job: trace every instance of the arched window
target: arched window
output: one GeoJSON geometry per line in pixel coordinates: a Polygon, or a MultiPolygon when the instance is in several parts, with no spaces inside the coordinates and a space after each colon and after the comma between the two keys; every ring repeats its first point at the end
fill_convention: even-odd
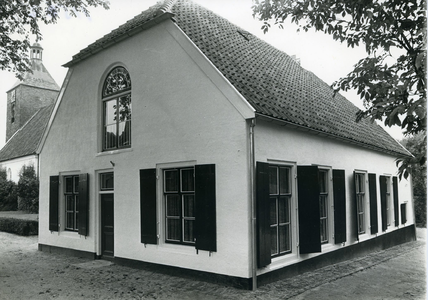
{"type": "Polygon", "coordinates": [[[102,92],[103,108],[103,150],[110,150],[129,147],[131,146],[131,80],[128,71],[122,67],[115,67],[108,75],[104,83],[102,92]]]}

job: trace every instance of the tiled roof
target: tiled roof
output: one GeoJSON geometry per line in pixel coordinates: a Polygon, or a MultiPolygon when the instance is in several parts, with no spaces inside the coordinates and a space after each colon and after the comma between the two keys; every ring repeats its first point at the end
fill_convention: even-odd
{"type": "Polygon", "coordinates": [[[54,105],[50,105],[42,108],[37,111],[24,126],[19,129],[8,141],[0,151],[0,162],[26,156],[35,154],[40,142],[48,122],[53,109],[54,105]]]}
{"type": "Polygon", "coordinates": [[[21,84],[27,85],[40,88],[54,90],[59,90],[60,88],[43,64],[41,60],[32,60],[32,64],[31,66],[32,72],[26,72],[23,76],[23,80],[17,80],[10,90],[21,84]]]}
{"type": "Polygon", "coordinates": [[[292,58],[288,55],[210,11],[188,0],[167,0],[152,7],[92,44],[75,56],[66,66],[73,64],[96,51],[100,51],[108,44],[144,27],[146,23],[165,14],[169,17],[173,14],[175,22],[212,63],[255,109],[257,115],[280,120],[301,127],[364,146],[398,155],[410,155],[405,149],[378,125],[366,119],[357,123],[355,119],[358,108],[339,94],[333,97],[333,89],[311,72],[304,69],[292,58]]]}

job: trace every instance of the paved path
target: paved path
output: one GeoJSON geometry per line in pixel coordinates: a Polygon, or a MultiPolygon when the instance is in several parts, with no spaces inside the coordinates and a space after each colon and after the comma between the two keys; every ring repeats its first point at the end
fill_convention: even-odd
{"type": "Polygon", "coordinates": [[[426,231],[418,230],[419,240],[337,264],[263,286],[253,292],[199,281],[120,266],[103,261],[95,261],[37,251],[37,237],[23,237],[0,232],[0,299],[172,299],[291,299],[295,300],[310,299],[422,299],[426,299],[426,245],[425,241],[426,231]]]}

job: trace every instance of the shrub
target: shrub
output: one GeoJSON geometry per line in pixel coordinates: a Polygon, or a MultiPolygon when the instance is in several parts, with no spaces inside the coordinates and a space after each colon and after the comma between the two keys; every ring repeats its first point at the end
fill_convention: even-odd
{"type": "Polygon", "coordinates": [[[7,179],[7,174],[5,169],[0,169],[0,211],[13,211],[17,210],[17,195],[16,184],[12,181],[7,179]]]}
{"type": "Polygon", "coordinates": [[[27,211],[33,213],[38,213],[39,203],[39,181],[36,175],[35,171],[34,166],[30,165],[31,166],[23,166],[20,173],[17,188],[17,193],[19,198],[18,207],[19,210],[27,211]]]}
{"type": "Polygon", "coordinates": [[[16,234],[24,236],[33,235],[37,235],[38,233],[38,222],[33,220],[25,220],[9,218],[0,218],[0,231],[2,231],[16,234]]]}

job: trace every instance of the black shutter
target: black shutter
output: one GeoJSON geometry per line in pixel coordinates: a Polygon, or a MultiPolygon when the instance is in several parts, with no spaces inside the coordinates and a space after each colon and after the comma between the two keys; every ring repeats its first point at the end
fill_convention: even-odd
{"type": "Polygon", "coordinates": [[[393,192],[394,212],[395,226],[398,226],[399,224],[399,205],[398,186],[398,179],[397,177],[393,177],[393,192]]]}
{"type": "Polygon", "coordinates": [[[387,177],[383,176],[379,176],[380,186],[381,206],[382,230],[383,231],[385,231],[387,228],[387,202],[386,204],[387,198],[387,177]]]}
{"type": "Polygon", "coordinates": [[[79,204],[78,209],[79,213],[78,218],[78,233],[81,235],[87,236],[89,233],[89,174],[79,174],[79,204]]]}
{"type": "Polygon", "coordinates": [[[269,163],[257,162],[256,165],[256,210],[257,242],[257,264],[259,268],[269,265],[271,262],[271,248],[270,225],[270,213],[269,190],[269,163]]]}
{"type": "Polygon", "coordinates": [[[308,253],[321,252],[320,221],[319,193],[318,172],[318,166],[297,166],[298,182],[298,195],[299,217],[299,236],[300,254],[308,253]]]}
{"type": "Polygon", "coordinates": [[[377,197],[376,178],[376,174],[368,174],[369,184],[369,189],[370,209],[370,216],[371,234],[375,234],[378,233],[378,226],[377,213],[378,215],[377,206],[377,197]]]}
{"type": "Polygon", "coordinates": [[[49,198],[49,230],[52,231],[58,231],[59,215],[58,209],[59,209],[58,197],[59,195],[59,176],[50,176],[50,182],[49,189],[50,187],[49,198]]]}
{"type": "Polygon", "coordinates": [[[196,249],[201,250],[211,251],[215,252],[217,250],[216,245],[216,191],[215,168],[215,164],[210,164],[206,165],[195,165],[195,201],[196,205],[195,214],[195,236],[196,240],[195,245],[196,249]]]}
{"type": "Polygon", "coordinates": [[[354,224],[354,233],[356,236],[356,240],[359,241],[359,229],[358,206],[357,195],[356,176],[356,172],[354,171],[353,183],[354,187],[354,206],[353,204],[354,212],[355,221],[354,224]]]}
{"type": "Polygon", "coordinates": [[[404,224],[407,222],[407,216],[406,207],[406,203],[402,203],[400,206],[401,210],[401,223],[404,224]]]}
{"type": "Polygon", "coordinates": [[[345,170],[333,170],[333,186],[334,208],[334,228],[335,244],[339,243],[346,242],[346,202],[345,179],[345,170]]]}
{"type": "Polygon", "coordinates": [[[156,169],[144,169],[140,171],[140,204],[141,226],[141,243],[148,244],[157,244],[157,234],[156,211],[156,169]]]}

